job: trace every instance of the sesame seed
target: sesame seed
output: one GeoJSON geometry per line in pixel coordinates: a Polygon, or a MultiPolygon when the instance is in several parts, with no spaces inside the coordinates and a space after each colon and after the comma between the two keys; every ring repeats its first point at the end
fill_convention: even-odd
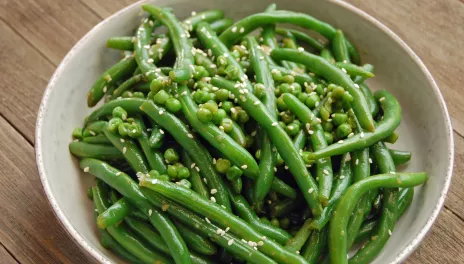
{"type": "Polygon", "coordinates": [[[352,132],[346,137],[350,138],[354,136],[354,133],[352,132]]]}
{"type": "Polygon", "coordinates": [[[84,172],[88,172],[89,171],[89,167],[85,167],[83,170],[84,172]]]}
{"type": "Polygon", "coordinates": [[[290,168],[286,165],[284,166],[285,170],[288,170],[290,168]]]}
{"type": "Polygon", "coordinates": [[[260,241],[256,244],[259,246],[263,246],[264,244],[264,242],[262,241],[260,241]]]}
{"type": "Polygon", "coordinates": [[[373,163],[371,158],[369,158],[369,163],[372,164],[373,163]]]}
{"type": "Polygon", "coordinates": [[[150,217],[152,214],[152,209],[149,209],[148,213],[150,217]]]}
{"type": "Polygon", "coordinates": [[[199,167],[195,167],[195,169],[198,171],[196,172],[200,172],[200,168],[199,167]]]}
{"type": "Polygon", "coordinates": [[[233,238],[232,240],[231,238],[228,242],[228,244],[229,246],[233,244],[234,242],[233,238]]]}
{"type": "Polygon", "coordinates": [[[122,138],[120,138],[120,142],[123,143],[126,141],[122,138]]]}
{"type": "Polygon", "coordinates": [[[207,179],[205,178],[203,178],[204,183],[207,184],[207,179]]]}
{"type": "Polygon", "coordinates": [[[346,69],[344,68],[340,69],[345,73],[347,73],[346,69]]]}
{"type": "Polygon", "coordinates": [[[195,162],[194,164],[193,162],[190,167],[193,168],[196,166],[195,162]]]}
{"type": "Polygon", "coordinates": [[[302,47],[298,47],[298,50],[300,53],[304,51],[304,48],[302,47]]]}
{"type": "Polygon", "coordinates": [[[210,200],[215,203],[216,203],[216,199],[212,196],[211,195],[210,200]]]}
{"type": "Polygon", "coordinates": [[[360,86],[359,85],[355,83],[354,85],[356,88],[360,88],[360,86]]]}
{"type": "Polygon", "coordinates": [[[313,130],[308,130],[308,134],[312,135],[314,133],[313,130]]]}
{"type": "Polygon", "coordinates": [[[193,135],[189,133],[189,134],[186,135],[190,138],[193,138],[193,135]]]}
{"type": "Polygon", "coordinates": [[[213,164],[216,164],[216,158],[213,158],[213,164]]]}
{"type": "Polygon", "coordinates": [[[344,141],[343,140],[339,140],[338,143],[342,144],[344,141]]]}
{"type": "Polygon", "coordinates": [[[341,174],[340,179],[344,179],[346,177],[342,175],[341,174]]]}
{"type": "Polygon", "coordinates": [[[359,163],[359,159],[356,159],[355,164],[358,165],[359,163]]]}
{"type": "Polygon", "coordinates": [[[241,27],[239,32],[241,33],[244,33],[245,30],[243,26],[242,29],[241,27]]]}
{"type": "Polygon", "coordinates": [[[385,97],[381,97],[379,100],[379,102],[381,102],[385,100],[385,97]]]}
{"type": "Polygon", "coordinates": [[[125,148],[124,146],[122,151],[124,155],[125,154],[127,150],[126,146],[125,148]]]}
{"type": "Polygon", "coordinates": [[[275,166],[274,168],[274,172],[277,172],[277,168],[275,166]]]}
{"type": "Polygon", "coordinates": [[[157,179],[153,179],[152,182],[152,184],[157,184],[158,182],[158,180],[157,179]]]}
{"type": "Polygon", "coordinates": [[[148,49],[146,50],[150,49],[150,45],[146,44],[148,45],[144,45],[143,48],[148,49]]]}
{"type": "Polygon", "coordinates": [[[205,221],[211,224],[211,221],[206,217],[205,216],[205,221]]]}
{"type": "Polygon", "coordinates": [[[300,253],[300,251],[297,250],[296,253],[298,256],[300,253]]]}
{"type": "Polygon", "coordinates": [[[231,30],[234,34],[237,30],[237,27],[236,26],[232,28],[231,30]]]}
{"type": "Polygon", "coordinates": [[[116,176],[119,176],[121,173],[119,170],[116,174],[116,176]]]}
{"type": "Polygon", "coordinates": [[[159,110],[159,115],[163,115],[164,111],[163,110],[159,110]]]}
{"type": "Polygon", "coordinates": [[[104,86],[103,91],[105,94],[107,91],[107,86],[104,86]]]}
{"type": "Polygon", "coordinates": [[[272,125],[273,126],[277,126],[279,124],[277,122],[273,122],[272,125]]]}
{"type": "Polygon", "coordinates": [[[360,135],[361,138],[364,138],[364,132],[361,132],[360,135]]]}
{"type": "Polygon", "coordinates": [[[254,136],[252,137],[256,136],[257,132],[258,131],[252,131],[251,134],[251,136],[254,136]]]}
{"type": "Polygon", "coordinates": [[[216,234],[221,234],[222,230],[223,229],[218,228],[216,231],[216,234]]]}
{"type": "Polygon", "coordinates": [[[390,174],[396,174],[396,172],[392,171],[390,171],[390,174]]]}
{"type": "Polygon", "coordinates": [[[245,168],[246,170],[248,166],[246,165],[242,165],[241,168],[245,170],[245,168]]]}
{"type": "Polygon", "coordinates": [[[324,174],[329,175],[329,173],[327,169],[324,169],[323,172],[324,174]]]}
{"type": "Polygon", "coordinates": [[[202,21],[203,20],[207,17],[203,14],[202,16],[201,16],[202,21]]]}
{"type": "Polygon", "coordinates": [[[210,193],[213,195],[216,193],[217,193],[217,189],[211,189],[210,193]]]}
{"type": "Polygon", "coordinates": [[[310,194],[315,190],[312,188],[311,187],[308,191],[309,194],[310,192],[310,194]]]}
{"type": "Polygon", "coordinates": [[[93,136],[95,136],[97,134],[93,131],[89,131],[89,133],[93,136]]]}
{"type": "Polygon", "coordinates": [[[392,233],[392,232],[389,228],[388,233],[391,237],[392,233]]]}

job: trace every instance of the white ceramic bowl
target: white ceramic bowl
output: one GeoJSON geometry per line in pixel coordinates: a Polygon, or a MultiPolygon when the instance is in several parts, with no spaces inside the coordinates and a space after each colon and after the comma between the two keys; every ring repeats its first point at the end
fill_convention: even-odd
{"type": "MultiPolygon", "coordinates": [[[[341,1],[297,0],[292,1],[274,0],[279,8],[307,13],[342,29],[361,52],[363,61],[375,65],[376,78],[369,80],[369,85],[375,89],[386,88],[398,98],[403,108],[403,118],[399,131],[400,137],[394,148],[413,151],[413,157],[405,171],[428,171],[430,178],[427,184],[417,189],[414,202],[398,223],[390,240],[373,263],[398,263],[405,259],[420,243],[436,218],[443,204],[451,180],[453,160],[453,143],[451,126],[445,103],[435,82],[429,72],[414,52],[395,34],[379,22],[365,13],[341,1]]],[[[137,2],[106,19],[95,27],[74,46],[61,63],[52,77],[46,90],[41,104],[36,127],[36,158],[41,179],[47,196],[57,216],[71,236],[91,255],[100,262],[107,263],[119,262],[118,258],[99,244],[96,228],[93,219],[93,206],[86,196],[86,189],[94,182],[91,176],[81,173],[74,158],[68,153],[68,144],[71,140],[71,133],[74,127],[81,125],[84,119],[92,110],[86,107],[86,95],[90,86],[105,69],[118,60],[120,53],[105,48],[105,42],[111,36],[130,35],[140,22],[140,6],[143,2],[137,2]]],[[[225,10],[228,17],[238,18],[261,11],[272,1],[251,1],[245,0],[223,1],[207,0],[199,1],[177,0],[161,1],[152,1],[161,6],[172,6],[180,19],[189,15],[191,11],[218,8],[225,10]]]]}

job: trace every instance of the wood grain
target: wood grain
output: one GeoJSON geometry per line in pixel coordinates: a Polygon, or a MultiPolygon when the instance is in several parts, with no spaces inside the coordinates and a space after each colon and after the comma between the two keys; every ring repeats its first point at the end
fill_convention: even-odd
{"type": "Polygon", "coordinates": [[[18,262],[14,259],[12,255],[9,254],[9,253],[1,243],[0,246],[0,264],[17,264],[18,262]]]}
{"type": "Polygon", "coordinates": [[[85,256],[62,228],[52,211],[45,197],[35,164],[34,149],[17,131],[8,124],[6,120],[0,117],[0,165],[0,177],[1,181],[0,188],[1,213],[0,218],[0,241],[15,257],[20,263],[91,263],[89,259],[85,256]]]}
{"type": "MultiPolygon", "coordinates": [[[[0,86],[2,93],[0,100],[0,172],[0,197],[2,212],[0,216],[0,263],[88,263],[92,261],[82,253],[61,227],[53,214],[43,193],[36,169],[32,146],[36,114],[43,91],[53,71],[66,53],[88,30],[103,18],[134,2],[129,0],[34,0],[14,1],[2,0],[0,4],[0,86]]],[[[405,263],[464,263],[464,188],[464,138],[459,136],[464,134],[464,95],[462,85],[464,81],[463,67],[464,55],[464,2],[457,0],[362,1],[358,0],[347,1],[375,17],[395,32],[415,51],[428,67],[441,89],[453,119],[456,148],[454,176],[444,209],[428,235],[420,246],[405,263]]]]}

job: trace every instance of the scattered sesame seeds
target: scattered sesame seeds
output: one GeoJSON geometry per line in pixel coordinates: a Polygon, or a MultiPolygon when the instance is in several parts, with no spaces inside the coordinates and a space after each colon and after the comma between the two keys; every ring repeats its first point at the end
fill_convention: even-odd
{"type": "Polygon", "coordinates": [[[229,246],[233,244],[234,242],[233,238],[232,240],[231,238],[228,242],[228,244],[229,246]]]}
{"type": "Polygon", "coordinates": [[[217,193],[217,189],[211,189],[210,193],[213,195],[216,193],[217,193]]]}
{"type": "Polygon", "coordinates": [[[125,154],[127,150],[127,147],[123,147],[123,151],[122,149],[123,154],[125,154]]]}
{"type": "Polygon", "coordinates": [[[83,170],[84,172],[88,172],[89,171],[89,167],[85,167],[83,170]]]}
{"type": "Polygon", "coordinates": [[[249,167],[246,165],[242,165],[241,168],[245,170],[246,169],[249,167]]]}
{"type": "Polygon", "coordinates": [[[308,191],[309,194],[310,192],[310,194],[315,190],[312,188],[311,187],[308,191]]]}
{"type": "Polygon", "coordinates": [[[273,126],[277,126],[279,124],[277,122],[273,122],[272,125],[273,126]]]}

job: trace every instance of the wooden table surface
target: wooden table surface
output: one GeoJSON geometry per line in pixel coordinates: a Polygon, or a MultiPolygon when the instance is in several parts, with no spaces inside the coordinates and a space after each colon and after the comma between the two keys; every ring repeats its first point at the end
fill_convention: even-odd
{"type": "MultiPolygon", "coordinates": [[[[0,263],[93,263],[94,261],[84,255],[55,218],[42,189],[35,163],[34,150],[34,126],[41,98],[48,81],[58,64],[72,46],[88,31],[106,17],[132,2],[128,0],[1,0],[0,7],[0,169],[0,263]]],[[[418,249],[408,258],[407,263],[464,263],[464,85],[464,0],[348,0],[354,5],[372,15],[399,35],[422,59],[436,80],[446,101],[453,121],[455,141],[455,163],[453,180],[443,209],[428,235],[418,249]]]]}

